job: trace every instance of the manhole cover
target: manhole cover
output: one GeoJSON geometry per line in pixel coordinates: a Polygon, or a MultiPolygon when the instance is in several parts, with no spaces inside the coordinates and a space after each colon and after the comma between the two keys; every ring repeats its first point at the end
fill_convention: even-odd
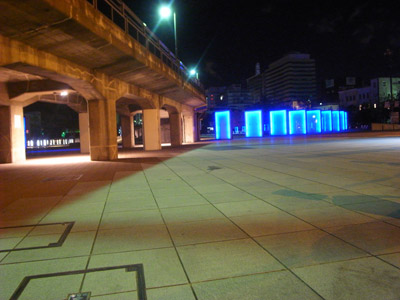
{"type": "Polygon", "coordinates": [[[85,293],[80,293],[72,294],[68,295],[68,296],[67,300],[89,300],[90,298],[91,293],[89,292],[83,292],[85,293]]]}
{"type": "Polygon", "coordinates": [[[82,174],[80,175],[76,175],[58,176],[46,178],[42,181],[44,182],[53,181],[75,181],[79,180],[82,176],[82,174]]]}

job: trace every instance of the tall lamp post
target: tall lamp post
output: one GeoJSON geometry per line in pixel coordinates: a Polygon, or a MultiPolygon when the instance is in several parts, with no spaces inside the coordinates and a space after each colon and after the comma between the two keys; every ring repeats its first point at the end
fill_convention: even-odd
{"type": "Polygon", "coordinates": [[[162,6],[160,9],[160,15],[162,19],[165,19],[169,18],[172,13],[173,13],[174,31],[175,49],[175,54],[176,58],[178,58],[178,54],[177,39],[176,20],[176,15],[175,11],[173,12],[169,6],[162,6]]]}

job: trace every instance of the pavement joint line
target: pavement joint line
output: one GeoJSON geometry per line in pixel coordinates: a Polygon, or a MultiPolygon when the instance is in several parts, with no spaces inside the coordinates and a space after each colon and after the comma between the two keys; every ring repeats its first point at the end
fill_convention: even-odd
{"type": "Polygon", "coordinates": [[[11,265],[23,264],[36,262],[40,262],[56,260],[60,260],[73,258],[88,257],[88,255],[74,255],[76,256],[71,256],[61,257],[45,259],[39,259],[28,261],[22,261],[6,263],[1,263],[0,266],[11,265]]]}
{"type": "MultiPolygon", "coordinates": [[[[195,300],[199,300],[198,299],[197,295],[193,287],[190,279],[188,275],[182,260],[180,256],[175,243],[173,239],[169,228],[166,222],[155,196],[147,177],[145,170],[143,170],[144,175],[147,183],[150,187],[153,199],[156,203],[159,212],[163,221],[174,249],[180,263],[183,271],[189,284],[195,300]]],[[[164,164],[165,166],[164,162],[160,162],[160,164],[164,164]]]]}
{"type": "MultiPolygon", "coordinates": [[[[108,185],[107,197],[106,195],[105,199],[106,199],[104,202],[103,209],[98,223],[97,228],[92,244],[84,270],[88,270],[91,258],[97,238],[98,234],[100,230],[99,230],[104,214],[105,209],[108,199],[109,195],[113,180],[112,179],[108,185]]],[[[86,277],[86,273],[84,273],[81,282],[78,293],[79,292],[80,294],[82,291],[83,285],[86,277]]],[[[114,179],[115,174],[115,172],[113,177],[114,179]]]]}
{"type": "MultiPolygon", "coordinates": [[[[244,234],[255,243],[260,247],[285,268],[286,271],[288,271],[294,276],[301,282],[317,295],[323,299],[323,297],[314,289],[296,274],[285,264],[279,259],[264,247],[257,241],[232,220],[212,203],[198,192],[196,191],[198,193],[216,209],[222,214],[235,226],[244,234]]],[[[171,170],[176,174],[177,174],[172,168],[171,170]]],[[[210,175],[215,177],[215,175],[211,174],[210,175]]]]}

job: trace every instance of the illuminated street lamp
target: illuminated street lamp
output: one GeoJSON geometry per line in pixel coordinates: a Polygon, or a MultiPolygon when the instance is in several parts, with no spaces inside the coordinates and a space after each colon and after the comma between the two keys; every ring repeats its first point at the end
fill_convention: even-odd
{"type": "Polygon", "coordinates": [[[194,68],[190,70],[189,73],[189,77],[196,77],[194,78],[198,79],[198,73],[196,69],[194,68]]]}
{"type": "Polygon", "coordinates": [[[159,11],[161,18],[161,19],[165,19],[169,18],[172,13],[173,13],[174,29],[175,51],[175,56],[178,57],[177,37],[176,24],[176,14],[175,12],[172,12],[171,8],[168,6],[162,6],[159,11]]]}

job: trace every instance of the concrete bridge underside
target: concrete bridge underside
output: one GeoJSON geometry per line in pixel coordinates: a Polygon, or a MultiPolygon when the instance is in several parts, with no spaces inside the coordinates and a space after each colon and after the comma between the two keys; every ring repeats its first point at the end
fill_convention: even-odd
{"type": "Polygon", "coordinates": [[[52,102],[66,104],[80,114],[81,152],[90,152],[91,160],[112,160],[117,158],[117,130],[116,114],[120,114],[124,147],[134,147],[133,128],[133,115],[139,112],[143,113],[143,134],[145,150],[157,150],[161,148],[161,126],[160,118],[168,112],[171,145],[177,146],[185,142],[194,142],[197,138],[197,109],[205,105],[205,97],[203,91],[193,84],[136,40],[130,36],[85,0],[20,0],[12,1],[0,0],[0,162],[17,162],[25,159],[25,149],[23,121],[23,107],[38,101],[52,102]],[[60,91],[68,91],[68,97],[60,97],[60,91]]]}

